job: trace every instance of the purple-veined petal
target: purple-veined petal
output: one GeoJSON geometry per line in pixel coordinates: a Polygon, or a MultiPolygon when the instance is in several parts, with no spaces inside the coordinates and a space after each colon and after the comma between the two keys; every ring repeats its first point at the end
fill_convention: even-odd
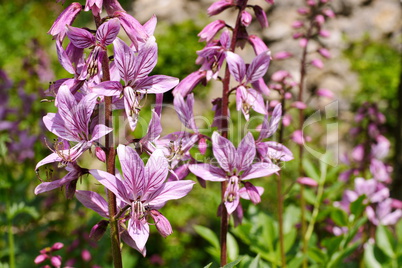
{"type": "Polygon", "coordinates": [[[117,152],[121,166],[123,175],[125,179],[125,184],[129,186],[130,191],[134,194],[133,198],[136,199],[144,194],[145,170],[144,165],[142,160],[134,149],[130,147],[122,145],[118,145],[117,152]]]}
{"type": "Polygon", "coordinates": [[[258,56],[254,58],[247,70],[247,74],[246,75],[248,84],[256,81],[264,76],[268,69],[271,57],[271,54],[269,50],[268,50],[264,52],[259,54],[258,56]]]}
{"type": "Polygon", "coordinates": [[[171,234],[172,234],[173,231],[171,226],[170,223],[167,218],[162,215],[159,211],[152,209],[154,210],[150,210],[150,214],[153,219],[155,223],[155,225],[159,233],[165,238],[171,234]]]}
{"type": "Polygon", "coordinates": [[[206,77],[207,71],[196,71],[190,74],[182,80],[181,81],[172,92],[174,96],[178,94],[182,94],[180,95],[185,96],[187,95],[206,77]]]}
{"type": "Polygon", "coordinates": [[[128,223],[128,227],[127,230],[132,239],[134,240],[140,252],[141,252],[145,249],[145,245],[148,239],[149,235],[149,225],[145,219],[140,220],[136,220],[130,219],[128,223]]]}
{"type": "Polygon", "coordinates": [[[66,26],[67,28],[66,34],[75,47],[80,48],[87,48],[97,44],[94,36],[88,31],[84,29],[79,28],[70,26],[66,26]]]}
{"type": "Polygon", "coordinates": [[[225,181],[226,179],[226,174],[221,168],[213,166],[209,164],[203,163],[199,164],[193,164],[189,165],[189,170],[195,175],[205,180],[214,181],[225,181]]]}
{"type": "Polygon", "coordinates": [[[127,194],[127,190],[124,184],[115,176],[107,172],[99,170],[93,169],[92,169],[88,172],[92,175],[104,186],[109,190],[112,192],[119,198],[128,204],[131,204],[130,198],[127,194]]]}
{"type": "Polygon", "coordinates": [[[57,136],[61,138],[65,139],[69,141],[74,141],[78,142],[80,141],[76,134],[74,126],[73,128],[66,127],[65,121],[60,117],[60,115],[52,113],[48,113],[47,115],[43,117],[43,121],[46,128],[57,136]]]}
{"type": "Polygon", "coordinates": [[[232,52],[228,51],[226,53],[226,60],[228,64],[229,70],[231,74],[235,79],[237,82],[241,83],[243,80],[245,76],[246,72],[246,66],[243,59],[238,55],[232,52]]]}
{"type": "Polygon", "coordinates": [[[150,94],[157,94],[164,93],[170,90],[174,87],[179,83],[179,79],[178,79],[174,77],[162,75],[154,75],[142,79],[137,82],[134,86],[135,87],[137,92],[145,94],[145,93],[150,94]]]}
{"type": "Polygon", "coordinates": [[[121,6],[118,0],[103,0],[103,6],[107,13],[107,14],[109,17],[116,16],[116,13],[119,12],[125,12],[125,11],[121,6]]]}
{"type": "Polygon", "coordinates": [[[188,180],[183,180],[179,181],[171,181],[163,183],[161,187],[149,195],[148,198],[149,202],[147,203],[153,208],[158,209],[164,206],[167,201],[172,200],[179,199],[187,195],[192,189],[195,182],[188,180]]]}
{"type": "Polygon", "coordinates": [[[71,74],[75,74],[75,70],[70,60],[60,41],[56,41],[56,46],[58,59],[63,68],[71,74]]]}
{"type": "Polygon", "coordinates": [[[126,83],[127,86],[128,82],[134,80],[136,75],[135,63],[136,61],[134,51],[123,41],[119,38],[117,38],[113,41],[115,57],[115,62],[120,74],[121,79],[126,83]]]}
{"type": "Polygon", "coordinates": [[[266,96],[269,96],[270,90],[265,82],[263,78],[261,78],[251,83],[252,86],[257,92],[262,94],[266,96]]]}
{"type": "Polygon", "coordinates": [[[169,171],[169,164],[162,150],[155,150],[152,154],[147,163],[145,169],[145,176],[144,189],[143,198],[145,198],[148,194],[153,192],[160,188],[162,184],[166,179],[169,171]]]}
{"type": "Polygon", "coordinates": [[[35,194],[37,195],[41,193],[50,191],[63,186],[72,181],[73,180],[77,180],[78,178],[76,173],[70,172],[68,174],[61,179],[50,182],[43,182],[36,187],[34,191],[35,194]]]}
{"type": "Polygon", "coordinates": [[[135,60],[134,71],[136,79],[141,79],[147,77],[151,71],[152,71],[155,66],[157,62],[157,45],[155,39],[156,38],[152,36],[148,38],[148,39],[144,46],[141,48],[135,60]]]}
{"type": "Polygon", "coordinates": [[[223,169],[227,172],[232,172],[236,164],[235,159],[236,161],[236,150],[232,142],[225,138],[221,136],[218,132],[214,132],[212,136],[213,153],[216,159],[222,168],[223,169]]]}
{"type": "Polygon", "coordinates": [[[155,29],[157,24],[157,18],[154,14],[146,23],[144,23],[143,27],[148,36],[153,36],[154,34],[155,29]]]}
{"type": "Polygon", "coordinates": [[[265,190],[261,187],[258,187],[258,188],[251,183],[249,182],[245,182],[244,184],[246,191],[247,194],[249,198],[253,203],[254,205],[261,202],[261,195],[264,191],[265,190]]]}
{"type": "Polygon", "coordinates": [[[46,164],[55,162],[59,162],[63,160],[58,154],[54,153],[52,153],[43,159],[39,162],[37,164],[35,168],[36,171],[39,167],[40,167],[46,164]]]}
{"type": "Polygon", "coordinates": [[[280,170],[280,169],[277,165],[270,163],[260,162],[254,164],[242,174],[242,176],[241,180],[247,180],[262,177],[268,176],[273,174],[280,170]]]}
{"type": "Polygon", "coordinates": [[[82,9],[82,5],[80,3],[74,2],[63,11],[58,17],[48,32],[48,34],[52,35],[53,37],[58,36],[58,40],[62,41],[64,38],[66,31],[66,25],[71,25],[75,19],[82,9]]]}
{"type": "Polygon", "coordinates": [[[274,159],[282,161],[289,161],[294,159],[293,154],[286,146],[277,142],[272,141],[268,141],[266,142],[262,142],[263,146],[266,146],[266,157],[269,157],[270,159],[274,159]]]}
{"type": "Polygon", "coordinates": [[[102,196],[95,192],[90,191],[76,190],[75,196],[84,206],[95,211],[96,212],[102,217],[108,218],[108,205],[104,198],[102,196]]]}
{"type": "Polygon", "coordinates": [[[253,162],[256,154],[256,150],[254,138],[250,132],[248,132],[246,136],[243,138],[238,147],[236,157],[236,167],[237,171],[242,171],[247,169],[253,162]]]}
{"type": "Polygon", "coordinates": [[[125,110],[129,123],[131,130],[134,131],[136,127],[138,119],[138,112],[139,105],[137,97],[134,91],[131,87],[125,87],[123,91],[124,95],[124,104],[125,110]]]}
{"type": "Polygon", "coordinates": [[[145,257],[146,253],[146,249],[145,247],[142,251],[140,250],[139,249],[136,243],[133,239],[129,234],[127,230],[123,229],[126,227],[121,227],[119,228],[124,230],[122,231],[120,231],[120,236],[123,242],[127,244],[129,246],[133,248],[139,252],[145,257]]]}
{"type": "MultiPolygon", "coordinates": [[[[225,197],[224,197],[226,201],[224,203],[225,206],[228,214],[230,215],[231,214],[236,210],[240,202],[240,197],[238,187],[238,183],[236,183],[236,188],[237,188],[233,193],[229,193],[228,190],[225,193],[225,197]],[[229,194],[233,194],[233,199],[232,201],[228,201],[228,196],[229,194]]],[[[229,190],[229,187],[228,188],[229,190]]]]}
{"type": "Polygon", "coordinates": [[[114,129],[109,127],[108,127],[102,124],[99,124],[95,126],[92,133],[92,137],[90,141],[95,141],[106,135],[112,131],[114,129]]]}
{"type": "Polygon", "coordinates": [[[159,137],[162,131],[162,127],[161,125],[160,118],[156,112],[154,111],[152,111],[152,117],[150,122],[149,123],[148,130],[146,134],[141,140],[140,142],[144,144],[148,142],[149,142],[153,141],[159,137]]]}
{"type": "Polygon", "coordinates": [[[111,44],[114,41],[118,34],[120,29],[120,24],[119,19],[115,18],[109,20],[101,25],[98,29],[96,33],[96,39],[102,46],[106,46],[111,44]]]}
{"type": "Polygon", "coordinates": [[[177,94],[174,98],[174,106],[176,110],[176,112],[180,120],[184,126],[197,132],[197,129],[195,123],[193,111],[194,99],[194,95],[192,94],[187,95],[187,97],[186,102],[181,94],[177,94]]]}
{"type": "Polygon", "coordinates": [[[121,82],[113,81],[104,81],[106,82],[102,82],[92,87],[91,90],[94,93],[101,96],[119,96],[121,95],[123,90],[123,86],[119,83],[121,82]]]}
{"type": "MultiPolygon", "coordinates": [[[[251,200],[250,195],[251,194],[247,191],[246,187],[244,187],[240,189],[239,192],[240,197],[247,200],[251,200]]],[[[258,195],[260,197],[264,192],[264,188],[259,186],[254,186],[254,185],[252,186],[256,189],[256,193],[254,190],[254,194],[258,195]]],[[[245,182],[245,186],[246,184],[247,183],[248,183],[252,185],[251,183],[247,182],[245,182]]],[[[258,198],[256,199],[258,200],[258,198]]],[[[260,202],[256,202],[258,203],[260,202]]],[[[253,193],[252,194],[253,196],[253,193]]]]}

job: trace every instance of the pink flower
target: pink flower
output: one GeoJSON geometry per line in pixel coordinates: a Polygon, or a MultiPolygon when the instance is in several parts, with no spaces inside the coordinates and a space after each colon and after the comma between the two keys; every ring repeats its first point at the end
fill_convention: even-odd
{"type": "Polygon", "coordinates": [[[297,180],[298,183],[304,185],[313,187],[317,187],[318,186],[318,182],[313,179],[309,177],[299,177],[297,180]]]}

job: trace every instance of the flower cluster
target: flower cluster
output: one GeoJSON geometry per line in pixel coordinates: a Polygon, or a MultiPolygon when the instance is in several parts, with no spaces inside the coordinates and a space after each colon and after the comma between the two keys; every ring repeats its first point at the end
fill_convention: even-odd
{"type": "MultiPolygon", "coordinates": [[[[175,174],[164,146],[155,143],[161,132],[160,122],[162,94],[176,86],[179,82],[177,78],[163,75],[150,75],[157,62],[157,43],[153,35],[156,25],[156,16],[142,24],[123,10],[118,2],[113,0],[106,1],[88,1],[84,7],[77,3],[73,3],[64,10],[54,23],[49,32],[55,40],[59,62],[72,77],[60,79],[51,84],[47,93],[50,98],[54,97],[54,103],[57,109],[57,113],[49,113],[43,118],[44,126],[57,137],[53,145],[48,144],[51,154],[39,162],[36,167],[39,176],[42,165],[57,162],[59,167],[64,167],[68,172],[62,179],[44,181],[36,187],[35,194],[46,192],[64,186],[67,198],[71,198],[75,195],[80,202],[105,218],[117,220],[120,237],[127,244],[145,255],[146,251],[145,245],[149,235],[149,220],[152,218],[158,231],[165,237],[173,233],[169,222],[159,211],[168,200],[181,198],[189,193],[195,182],[187,180],[165,182],[170,174],[175,174]],[[114,149],[107,145],[106,140],[112,140],[113,129],[102,117],[108,104],[112,111],[124,110],[130,130],[135,131],[143,99],[149,94],[156,94],[157,107],[154,112],[147,134],[143,138],[131,140],[136,150],[128,145],[118,145],[117,154],[122,168],[121,173],[110,173],[100,170],[80,167],[80,160],[85,152],[89,152],[105,163],[107,159],[107,153],[114,149]],[[118,210],[115,215],[110,215],[108,204],[99,193],[76,189],[77,181],[86,174],[90,174],[116,196],[118,210]],[[92,12],[96,26],[95,30],[71,26],[82,9],[92,12]],[[122,27],[131,42],[127,44],[118,37],[122,27]],[[146,166],[140,156],[143,152],[150,156],[146,166]],[[102,9],[106,10],[108,17],[100,18],[102,9]],[[113,51],[113,56],[108,56],[108,51],[113,51]]],[[[91,230],[91,238],[100,239],[109,224],[108,220],[102,220],[91,230]]]]}

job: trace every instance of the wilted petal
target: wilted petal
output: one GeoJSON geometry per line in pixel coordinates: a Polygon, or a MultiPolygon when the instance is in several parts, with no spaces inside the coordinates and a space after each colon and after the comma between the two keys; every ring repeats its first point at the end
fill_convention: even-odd
{"type": "Polygon", "coordinates": [[[243,59],[238,55],[232,52],[228,51],[227,53],[226,51],[226,62],[227,60],[229,70],[231,74],[235,79],[237,82],[241,83],[243,80],[245,76],[246,72],[246,66],[243,59]]]}
{"type": "Polygon", "coordinates": [[[236,150],[232,142],[225,138],[221,136],[218,132],[214,132],[212,136],[213,153],[216,159],[222,168],[223,169],[228,172],[231,172],[235,166],[236,152],[236,150]]]}
{"type": "Polygon", "coordinates": [[[108,218],[108,205],[104,198],[97,193],[95,192],[90,191],[76,190],[75,196],[84,206],[96,212],[101,216],[107,218],[108,218]]]}
{"type": "Polygon", "coordinates": [[[169,236],[173,231],[169,221],[168,222],[167,218],[162,215],[159,211],[152,209],[151,211],[150,209],[150,214],[154,221],[157,229],[162,236],[165,237],[169,236]]]}
{"type": "Polygon", "coordinates": [[[79,28],[70,26],[65,26],[67,27],[67,31],[66,32],[68,37],[75,47],[80,48],[88,48],[94,45],[96,45],[96,41],[94,36],[88,31],[84,29],[79,28]]]}
{"type": "Polygon", "coordinates": [[[200,163],[202,164],[195,164],[189,165],[189,168],[192,173],[198,177],[199,177],[205,180],[214,181],[225,181],[226,179],[226,173],[220,168],[204,163],[200,163]]]}
{"type": "Polygon", "coordinates": [[[120,29],[120,24],[119,19],[115,18],[109,20],[101,25],[98,29],[96,33],[96,39],[102,46],[106,46],[111,44],[114,41],[118,34],[120,29]]]}
{"type": "Polygon", "coordinates": [[[241,179],[242,181],[256,178],[268,176],[273,174],[280,170],[280,169],[277,165],[270,163],[261,162],[253,164],[249,169],[248,169],[244,172],[241,179]]]}

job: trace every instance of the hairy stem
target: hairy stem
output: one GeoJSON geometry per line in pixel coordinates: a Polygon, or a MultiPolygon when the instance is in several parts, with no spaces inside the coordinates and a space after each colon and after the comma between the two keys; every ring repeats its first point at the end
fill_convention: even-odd
{"type": "MultiPolygon", "coordinates": [[[[116,196],[111,191],[107,191],[107,196],[109,215],[111,244],[114,268],[123,268],[122,259],[120,245],[120,241],[118,225],[118,220],[116,217],[117,213],[116,196]]],[[[114,141],[113,130],[105,136],[106,170],[109,173],[115,175],[115,165],[116,151],[114,145],[114,141]]],[[[112,103],[112,97],[105,97],[105,125],[108,127],[113,128],[112,103]]],[[[102,81],[109,81],[110,79],[109,61],[106,50],[101,60],[102,64],[102,72],[103,74],[102,81]]],[[[97,28],[100,26],[101,20],[99,16],[95,16],[94,18],[97,28]]]]}
{"type": "MultiPolygon", "coordinates": [[[[227,187],[227,182],[225,181],[221,183],[221,198],[222,200],[220,236],[220,249],[221,247],[220,262],[221,266],[224,266],[227,262],[227,237],[229,220],[229,216],[227,212],[226,208],[223,203],[224,201],[224,195],[226,191],[227,187]]],[[[229,69],[226,63],[225,75],[222,81],[223,82],[222,99],[222,118],[221,133],[223,137],[228,138],[228,108],[229,104],[230,80],[230,74],[229,69]]],[[[236,22],[235,28],[233,28],[233,32],[231,42],[230,51],[234,52],[238,35],[239,29],[241,22],[241,11],[245,9],[248,1],[244,1],[246,2],[239,6],[239,10],[236,22]]]]}
{"type": "Polygon", "coordinates": [[[9,247],[8,245],[9,251],[9,260],[10,268],[15,268],[15,245],[14,241],[13,228],[12,219],[10,213],[10,206],[9,193],[6,193],[7,198],[6,199],[6,210],[8,235],[8,239],[9,247]]]}

